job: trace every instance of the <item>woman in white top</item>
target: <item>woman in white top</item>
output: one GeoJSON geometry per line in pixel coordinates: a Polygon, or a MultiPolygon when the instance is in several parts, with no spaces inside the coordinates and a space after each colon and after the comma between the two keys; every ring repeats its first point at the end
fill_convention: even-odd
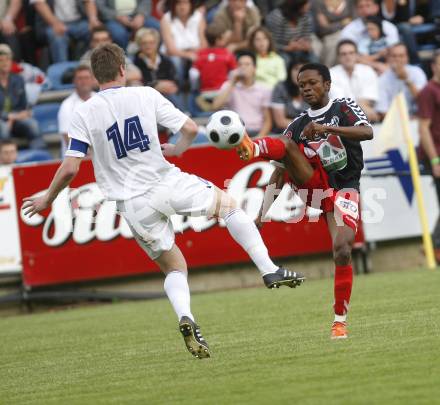
{"type": "Polygon", "coordinates": [[[163,42],[162,51],[172,58],[176,67],[179,83],[183,83],[192,61],[195,60],[197,50],[207,46],[205,35],[206,22],[203,15],[195,9],[195,0],[171,0],[169,3],[169,10],[162,18],[160,23],[163,42]]]}

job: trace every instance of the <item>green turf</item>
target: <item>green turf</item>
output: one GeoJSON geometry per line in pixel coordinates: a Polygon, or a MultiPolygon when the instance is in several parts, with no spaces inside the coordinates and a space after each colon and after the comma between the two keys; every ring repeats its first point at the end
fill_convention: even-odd
{"type": "Polygon", "coordinates": [[[199,361],[187,353],[177,329],[177,322],[167,301],[163,300],[95,306],[55,312],[0,319],[0,404],[153,404],[157,403],[226,404],[440,404],[440,271],[415,270],[410,272],[377,274],[356,277],[350,315],[350,338],[345,341],[329,341],[329,331],[331,318],[332,280],[309,281],[296,291],[285,288],[279,290],[251,289],[196,295],[192,299],[193,310],[212,349],[214,358],[199,361]]]}

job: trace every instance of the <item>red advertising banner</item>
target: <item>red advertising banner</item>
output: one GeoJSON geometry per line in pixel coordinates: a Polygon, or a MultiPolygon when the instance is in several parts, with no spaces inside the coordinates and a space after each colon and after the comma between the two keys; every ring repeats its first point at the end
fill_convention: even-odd
{"type": "MultiPolygon", "coordinates": [[[[19,212],[19,225],[23,264],[23,283],[29,287],[130,275],[159,271],[155,265],[136,244],[126,223],[117,215],[115,203],[104,201],[95,181],[91,161],[85,161],[70,188],[62,193],[53,204],[50,212],[27,219],[19,212]]],[[[174,163],[183,170],[211,181],[221,188],[225,188],[241,205],[251,217],[255,217],[263,201],[263,188],[267,184],[274,167],[266,162],[255,162],[247,165],[240,161],[234,151],[221,151],[211,147],[192,148],[181,157],[173,159],[174,163]]],[[[264,226],[261,233],[273,258],[327,252],[331,251],[331,243],[325,221],[317,216],[310,221],[308,216],[304,216],[304,207],[293,199],[286,188],[277,200],[272,220],[264,226]]],[[[173,221],[176,232],[176,242],[187,259],[189,268],[196,267],[249,261],[248,256],[229,235],[226,229],[214,219],[200,218],[189,218],[174,216],[173,221]]],[[[21,206],[23,198],[45,191],[60,163],[52,163],[13,168],[17,206],[21,206]]]]}

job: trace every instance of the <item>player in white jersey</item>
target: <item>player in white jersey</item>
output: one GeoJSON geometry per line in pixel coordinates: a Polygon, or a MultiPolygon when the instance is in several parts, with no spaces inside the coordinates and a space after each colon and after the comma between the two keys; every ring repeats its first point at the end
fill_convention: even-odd
{"type": "Polygon", "coordinates": [[[198,358],[210,357],[209,348],[194,320],[190,307],[190,295],[187,279],[187,264],[181,252],[174,242],[174,231],[169,217],[173,214],[199,216],[204,215],[222,218],[230,234],[247,252],[261,273],[268,289],[284,285],[295,287],[304,281],[304,275],[280,268],[273,263],[254,223],[236,204],[232,198],[209,182],[193,175],[185,173],[167,161],[164,156],[180,155],[189,147],[198,130],[196,123],[177,109],[156,90],[149,87],[124,87],[126,78],[124,51],[115,44],[106,44],[94,50],[91,56],[92,71],[100,84],[100,91],[76,109],[68,133],[70,140],[69,148],[46,194],[35,198],[26,198],[23,207],[25,214],[31,216],[47,208],[54,200],[60,191],[70,183],[78,171],[82,160],[91,147],[96,181],[107,199],[116,201],[118,210],[128,223],[137,242],[166,275],[164,289],[179,319],[179,328],[189,351],[198,358]],[[157,130],[159,124],[183,135],[175,145],[160,145],[157,130]]]}

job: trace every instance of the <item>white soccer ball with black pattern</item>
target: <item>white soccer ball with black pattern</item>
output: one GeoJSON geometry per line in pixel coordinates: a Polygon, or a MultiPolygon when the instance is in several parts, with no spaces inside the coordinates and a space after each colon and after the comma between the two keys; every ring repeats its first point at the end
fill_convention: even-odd
{"type": "Polygon", "coordinates": [[[206,135],[209,141],[218,148],[223,149],[231,149],[237,146],[242,142],[245,132],[245,127],[244,123],[240,117],[236,112],[228,110],[221,110],[212,114],[206,127],[207,131],[206,135]]]}

